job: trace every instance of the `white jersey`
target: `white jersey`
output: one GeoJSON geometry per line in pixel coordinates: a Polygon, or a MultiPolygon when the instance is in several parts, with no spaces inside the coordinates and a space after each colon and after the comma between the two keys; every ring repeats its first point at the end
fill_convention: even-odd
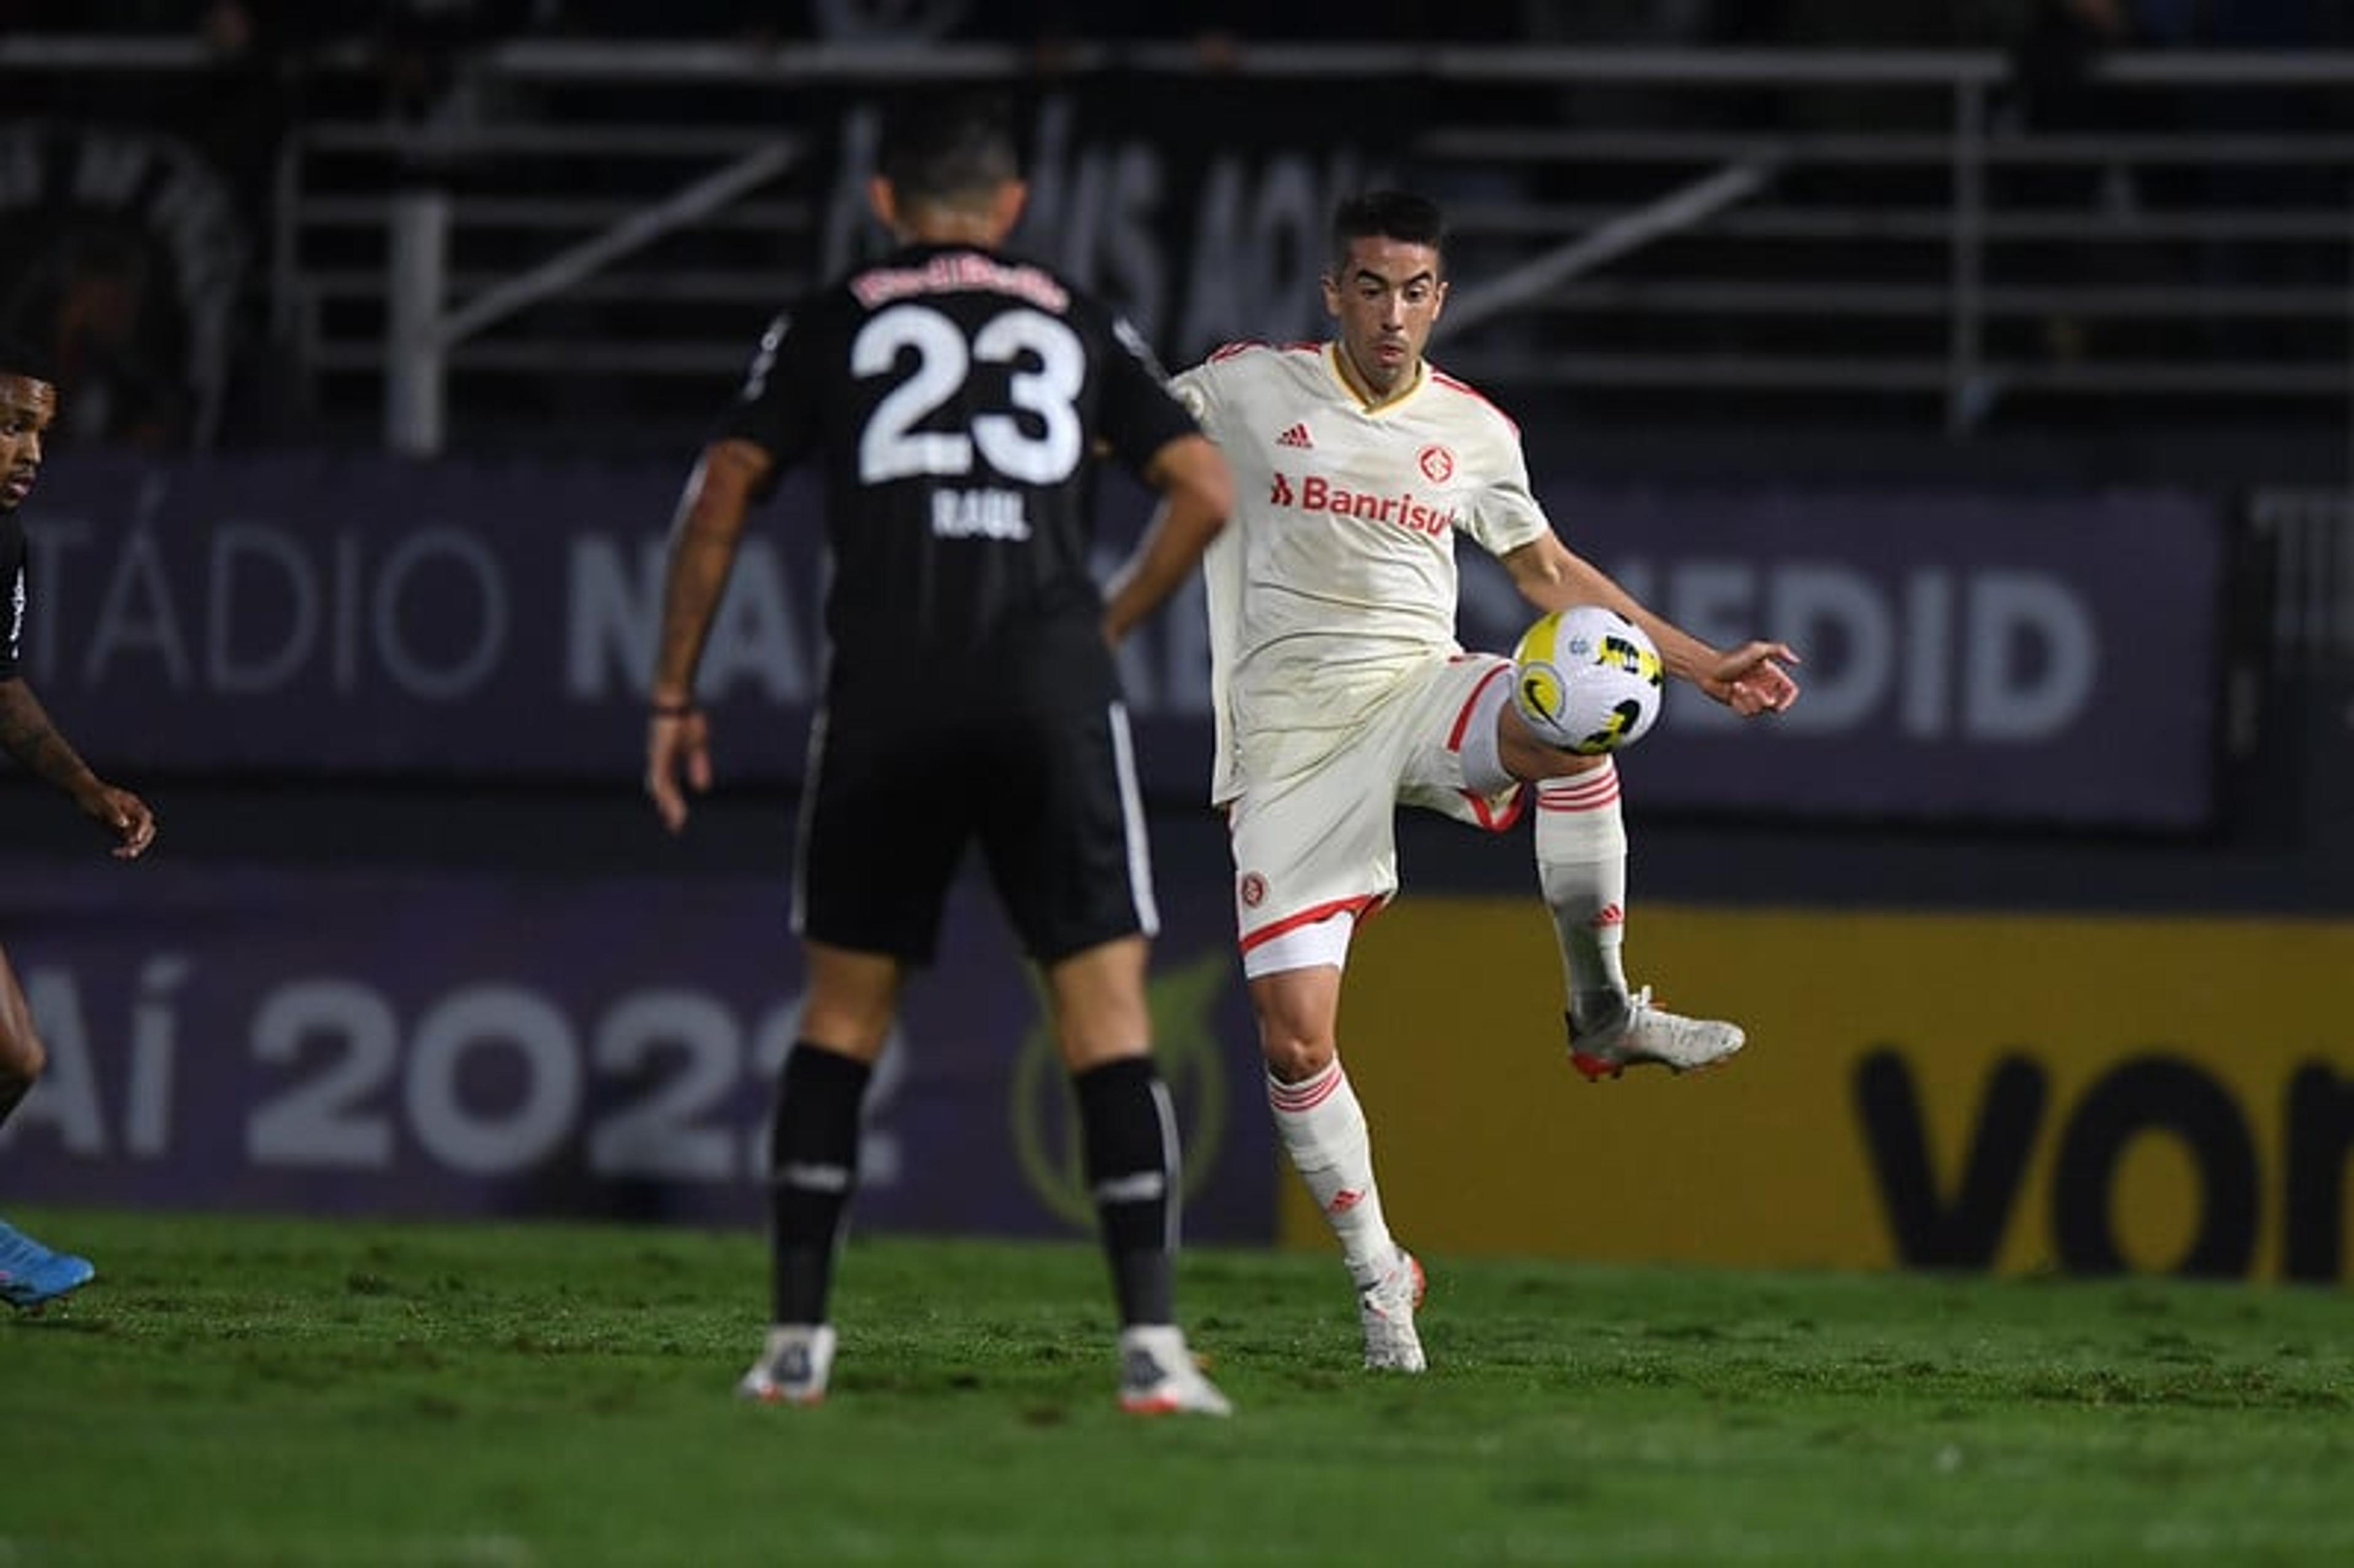
{"type": "Polygon", "coordinates": [[[1235,475],[1235,513],[1204,560],[1217,736],[1212,800],[1222,805],[1240,793],[1259,735],[1354,728],[1405,673],[1429,660],[1460,652],[1455,637],[1458,587],[1453,536],[1459,530],[1498,556],[1533,542],[1551,529],[1530,488],[1517,426],[1469,387],[1423,365],[1410,391],[1369,409],[1341,375],[1334,344],[1285,345],[1233,344],[1175,377],[1172,387],[1221,449],[1235,475]]]}

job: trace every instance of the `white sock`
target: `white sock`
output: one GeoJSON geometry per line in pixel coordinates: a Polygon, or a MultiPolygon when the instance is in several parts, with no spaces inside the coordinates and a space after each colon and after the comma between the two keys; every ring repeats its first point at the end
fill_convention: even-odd
{"type": "Polygon", "coordinates": [[[1394,1265],[1395,1247],[1384,1219],[1373,1174],[1369,1135],[1362,1107],[1337,1057],[1324,1070],[1298,1084],[1284,1084],[1269,1076],[1267,1092],[1280,1141],[1341,1244],[1344,1264],[1360,1289],[1378,1281],[1394,1265]]]}
{"type": "Polygon", "coordinates": [[[1534,845],[1539,882],[1558,937],[1571,1018],[1577,1022],[1607,1018],[1624,1005],[1628,989],[1623,967],[1628,848],[1616,764],[1606,759],[1600,768],[1573,777],[1543,780],[1537,787],[1534,845]]]}

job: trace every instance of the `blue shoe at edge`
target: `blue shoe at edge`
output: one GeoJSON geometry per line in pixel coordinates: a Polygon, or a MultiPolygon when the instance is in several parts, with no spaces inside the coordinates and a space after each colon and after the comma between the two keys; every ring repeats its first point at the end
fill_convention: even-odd
{"type": "Polygon", "coordinates": [[[85,1258],[51,1250],[0,1221],[0,1300],[20,1308],[37,1308],[88,1283],[96,1275],[94,1266],[85,1258]]]}

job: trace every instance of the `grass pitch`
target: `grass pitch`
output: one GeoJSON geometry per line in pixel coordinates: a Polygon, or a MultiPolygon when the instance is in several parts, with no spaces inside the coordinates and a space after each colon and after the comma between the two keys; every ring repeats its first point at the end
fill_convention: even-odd
{"type": "Polygon", "coordinates": [[[1116,1411],[1107,1281],[1092,1247],[861,1238],[839,1274],[840,1356],[832,1402],[813,1411],[739,1405],[728,1389],[758,1344],[766,1269],[757,1235],[642,1228],[393,1224],[15,1210],[11,1218],[100,1262],[101,1279],[67,1303],[0,1323],[0,1564],[891,1564],[954,1565],[1748,1563],[2341,1563],[2354,1559],[2354,1340],[2342,1292],[2293,1288],[1601,1268],[1432,1257],[1424,1379],[1363,1374],[1346,1280],[1331,1258],[1205,1250],[1187,1255],[1181,1297],[1194,1339],[1240,1411],[1234,1421],[1133,1419],[1116,1411]]]}

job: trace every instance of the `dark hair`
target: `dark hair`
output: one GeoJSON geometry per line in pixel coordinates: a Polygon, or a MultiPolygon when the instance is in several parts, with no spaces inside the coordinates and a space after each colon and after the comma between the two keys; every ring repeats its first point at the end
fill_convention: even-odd
{"type": "Polygon", "coordinates": [[[967,91],[941,93],[936,90],[906,97],[887,116],[878,149],[877,169],[902,202],[960,205],[988,196],[1021,177],[1021,169],[1009,104],[998,95],[967,91]]]}
{"type": "Polygon", "coordinates": [[[1436,203],[1419,195],[1397,190],[1373,190],[1341,201],[1334,213],[1331,228],[1331,258],[1335,273],[1346,265],[1351,244],[1360,238],[1379,238],[1431,247],[1444,259],[1447,236],[1445,217],[1436,203]]]}
{"type": "Polygon", "coordinates": [[[18,336],[0,337],[0,375],[17,376],[55,385],[57,378],[57,371],[52,355],[18,336]]]}

